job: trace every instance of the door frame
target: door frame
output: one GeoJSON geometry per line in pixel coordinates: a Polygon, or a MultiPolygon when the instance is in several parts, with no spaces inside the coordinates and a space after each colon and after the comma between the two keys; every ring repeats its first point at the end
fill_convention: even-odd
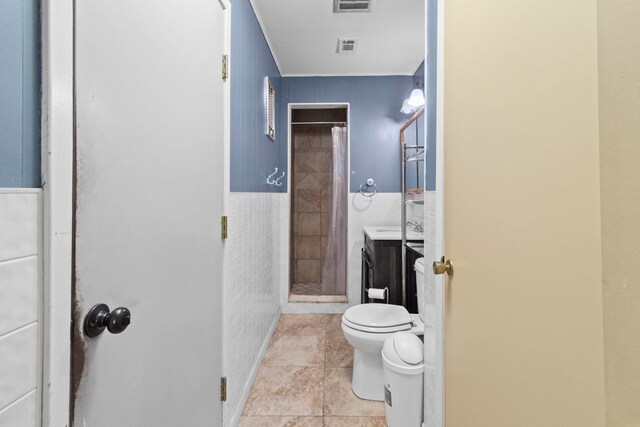
{"type": "MultiPolygon", "coordinates": [[[[445,255],[445,244],[444,237],[445,215],[444,204],[445,196],[444,191],[445,187],[444,160],[444,63],[444,6],[445,0],[436,0],[437,6],[437,50],[436,55],[437,59],[436,80],[436,152],[435,219],[435,258],[438,259],[445,255]]],[[[434,409],[435,425],[430,427],[444,427],[446,423],[445,416],[445,389],[446,385],[444,381],[445,361],[445,318],[446,282],[443,275],[435,275],[435,282],[436,295],[435,300],[436,311],[435,334],[436,343],[435,354],[435,400],[438,404],[434,409]]],[[[427,2],[426,14],[429,10],[429,2],[427,2]]],[[[429,392],[425,383],[425,395],[429,392]]],[[[425,49],[428,49],[428,44],[425,39],[425,49]]],[[[424,21],[428,23],[426,15],[424,21]]]]}
{"type": "MultiPolygon", "coordinates": [[[[351,146],[350,138],[351,132],[350,128],[351,122],[351,109],[350,102],[346,101],[337,101],[335,102],[292,102],[287,104],[287,169],[289,172],[289,177],[287,180],[287,207],[290,215],[293,209],[292,184],[292,140],[291,136],[292,120],[292,111],[295,109],[320,109],[343,108],[347,108],[347,163],[349,167],[347,169],[347,182],[348,194],[350,194],[351,172],[350,174],[351,146]]],[[[289,268],[286,272],[286,280],[282,280],[280,287],[280,300],[282,311],[286,313],[341,313],[350,305],[348,283],[345,292],[346,301],[326,302],[290,302],[289,299],[291,284],[291,272],[289,268]]],[[[291,218],[287,227],[285,244],[287,245],[287,255],[290,260],[291,257],[291,239],[292,229],[291,224],[292,218],[291,218]]],[[[349,217],[347,208],[347,228],[349,228],[349,217]]],[[[348,258],[347,261],[347,276],[348,274],[348,258]]]]}
{"type": "MultiPolygon", "coordinates": [[[[43,310],[42,382],[47,386],[42,388],[42,426],[69,426],[71,404],[71,350],[73,257],[72,259],[74,196],[74,111],[74,0],[43,0],[42,5],[42,132],[41,141],[43,204],[43,310]]],[[[227,80],[224,90],[224,151],[228,150],[230,137],[230,88],[227,80]]],[[[230,53],[230,0],[218,0],[226,15],[224,51],[230,53]]],[[[228,184],[226,169],[225,178],[225,188],[228,184]]],[[[223,199],[223,211],[226,203],[223,199]]]]}
{"type": "Polygon", "coordinates": [[[42,4],[42,151],[42,183],[44,196],[43,211],[43,276],[44,280],[43,339],[43,374],[42,419],[42,426],[65,426],[69,425],[71,353],[71,298],[72,264],[73,169],[74,111],[73,71],[74,55],[73,41],[74,31],[74,7],[73,0],[58,1],[46,0],[42,4]]]}

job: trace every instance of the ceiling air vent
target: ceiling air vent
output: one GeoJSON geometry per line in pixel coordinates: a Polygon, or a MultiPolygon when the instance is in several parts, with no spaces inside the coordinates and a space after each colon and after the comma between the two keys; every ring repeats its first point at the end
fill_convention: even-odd
{"type": "Polygon", "coordinates": [[[367,12],[372,12],[375,0],[334,0],[333,7],[334,13],[349,13],[358,12],[362,13],[367,12]]]}
{"type": "Polygon", "coordinates": [[[338,49],[337,53],[340,54],[352,54],[355,52],[356,48],[356,44],[357,40],[355,39],[343,38],[339,38],[338,41],[338,49]]]}

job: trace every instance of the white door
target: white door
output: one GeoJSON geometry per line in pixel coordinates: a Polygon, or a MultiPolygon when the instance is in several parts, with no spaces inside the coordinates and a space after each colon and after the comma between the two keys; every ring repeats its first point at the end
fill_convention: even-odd
{"type": "Polygon", "coordinates": [[[222,247],[220,233],[223,180],[223,81],[221,77],[221,57],[224,45],[225,13],[218,1],[142,0],[85,0],[75,2],[76,163],[75,168],[75,308],[73,350],[73,426],[221,426],[220,390],[222,327],[222,247]],[[92,306],[99,303],[107,304],[111,310],[124,306],[131,311],[131,323],[123,333],[113,334],[106,330],[94,339],[84,335],[82,321],[92,306]]]}

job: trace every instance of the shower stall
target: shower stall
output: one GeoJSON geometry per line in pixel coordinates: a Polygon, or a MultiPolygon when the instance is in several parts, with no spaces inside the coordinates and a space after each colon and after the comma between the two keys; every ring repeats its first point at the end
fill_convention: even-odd
{"type": "Polygon", "coordinates": [[[291,111],[290,140],[291,169],[291,202],[290,301],[323,302],[335,302],[346,301],[347,283],[347,224],[348,168],[347,107],[336,108],[330,107],[320,108],[316,106],[293,107],[291,111]]]}

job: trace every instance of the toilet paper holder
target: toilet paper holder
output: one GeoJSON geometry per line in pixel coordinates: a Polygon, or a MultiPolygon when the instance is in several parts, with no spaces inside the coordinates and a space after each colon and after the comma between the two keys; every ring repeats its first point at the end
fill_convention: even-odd
{"type": "Polygon", "coordinates": [[[386,287],[382,289],[376,288],[368,288],[366,289],[367,295],[368,298],[372,300],[379,300],[381,299],[386,300],[386,304],[389,304],[389,291],[388,287],[386,287]]]}

